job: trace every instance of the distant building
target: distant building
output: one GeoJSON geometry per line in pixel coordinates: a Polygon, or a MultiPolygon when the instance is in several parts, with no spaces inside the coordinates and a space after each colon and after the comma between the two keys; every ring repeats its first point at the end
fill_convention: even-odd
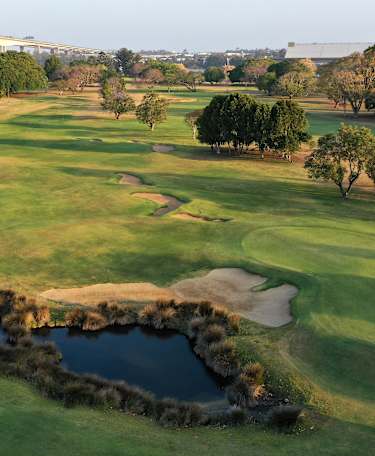
{"type": "Polygon", "coordinates": [[[366,49],[375,44],[375,42],[370,43],[320,43],[302,44],[290,42],[286,53],[286,59],[311,59],[318,65],[334,61],[351,55],[355,53],[363,53],[366,49]]]}

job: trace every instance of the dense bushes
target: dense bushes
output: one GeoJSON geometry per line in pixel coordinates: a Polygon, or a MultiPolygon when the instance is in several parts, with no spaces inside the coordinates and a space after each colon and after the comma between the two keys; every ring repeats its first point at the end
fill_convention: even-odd
{"type": "Polygon", "coordinates": [[[304,110],[296,103],[289,100],[280,100],[271,107],[267,104],[259,102],[249,95],[237,94],[215,96],[197,121],[198,137],[201,142],[209,144],[218,154],[222,146],[226,145],[231,153],[240,154],[255,145],[263,159],[265,150],[275,151],[291,161],[292,154],[300,148],[301,143],[309,140],[308,129],[308,124],[304,110]]]}
{"type": "MultiPolygon", "coordinates": [[[[17,295],[11,291],[0,291],[0,310],[2,317],[2,324],[12,345],[0,345],[0,370],[4,375],[17,376],[31,383],[46,396],[61,401],[68,407],[79,405],[94,406],[111,408],[152,417],[165,426],[191,426],[203,424],[242,424],[250,421],[252,415],[249,409],[256,407],[265,395],[264,382],[264,370],[260,364],[250,364],[241,370],[235,346],[228,338],[239,330],[239,317],[230,313],[224,308],[215,306],[208,302],[194,303],[181,303],[160,301],[146,306],[138,312],[129,305],[102,303],[95,309],[76,308],[65,313],[65,324],[70,327],[77,327],[85,330],[96,331],[111,325],[129,325],[137,323],[159,329],[169,329],[178,330],[189,338],[196,353],[205,360],[206,364],[223,377],[228,377],[230,381],[227,393],[232,408],[218,414],[209,414],[196,404],[179,402],[173,399],[158,400],[150,393],[129,385],[125,382],[108,381],[94,375],[77,375],[67,371],[60,365],[61,355],[52,343],[35,344],[28,334],[31,327],[48,326],[50,317],[48,308],[37,306],[34,301],[17,295]]],[[[268,411],[276,402],[263,403],[268,411]]]]}

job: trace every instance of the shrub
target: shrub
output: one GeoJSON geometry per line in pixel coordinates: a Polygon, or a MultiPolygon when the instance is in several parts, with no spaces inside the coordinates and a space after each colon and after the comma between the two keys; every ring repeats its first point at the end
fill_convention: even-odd
{"type": "Polygon", "coordinates": [[[86,311],[82,310],[83,309],[76,308],[66,313],[65,318],[65,322],[68,327],[82,327],[86,318],[86,311]]]}
{"type": "Polygon", "coordinates": [[[70,407],[77,405],[86,405],[91,406],[100,404],[100,399],[96,391],[94,386],[85,382],[75,381],[66,384],[63,389],[64,401],[65,406],[70,407]]]}
{"type": "Polygon", "coordinates": [[[242,372],[241,377],[250,384],[253,383],[257,385],[262,385],[264,382],[264,370],[263,366],[259,363],[249,363],[244,367],[242,372]]]}
{"type": "Polygon", "coordinates": [[[288,428],[296,425],[298,419],[302,411],[302,408],[297,406],[277,406],[279,407],[274,407],[271,411],[269,419],[269,424],[276,426],[280,428],[288,428]]]}
{"type": "Polygon", "coordinates": [[[225,340],[223,341],[211,344],[208,348],[206,362],[212,367],[214,371],[225,377],[228,377],[234,375],[238,372],[239,366],[239,362],[235,352],[234,344],[229,341],[225,340]]]}
{"type": "Polygon", "coordinates": [[[121,395],[119,391],[113,387],[109,387],[101,389],[98,392],[98,400],[106,407],[117,409],[121,408],[121,399],[122,401],[121,395]]]}
{"type": "Polygon", "coordinates": [[[50,311],[48,307],[49,306],[42,306],[36,308],[33,313],[34,319],[38,327],[41,327],[46,325],[50,320],[50,311]]]}
{"type": "Polygon", "coordinates": [[[147,304],[141,311],[139,315],[139,322],[144,325],[148,326],[152,326],[156,313],[157,314],[158,310],[155,304],[147,304]]]}
{"type": "Polygon", "coordinates": [[[0,315],[4,315],[10,312],[12,308],[14,301],[16,297],[16,293],[12,290],[8,289],[9,290],[0,290],[0,315]]]}
{"type": "Polygon", "coordinates": [[[95,312],[87,312],[85,316],[85,318],[82,325],[82,329],[86,331],[96,331],[102,329],[106,327],[108,323],[106,319],[102,314],[95,312]]]}
{"type": "Polygon", "coordinates": [[[138,315],[135,309],[127,305],[119,305],[115,304],[109,305],[106,301],[98,305],[99,312],[105,317],[110,325],[119,325],[123,326],[133,324],[137,322],[138,315]]]}
{"type": "Polygon", "coordinates": [[[18,342],[17,341],[21,338],[23,338],[28,334],[27,329],[23,326],[19,324],[14,324],[11,326],[6,328],[8,338],[9,342],[13,344],[18,342]]]}

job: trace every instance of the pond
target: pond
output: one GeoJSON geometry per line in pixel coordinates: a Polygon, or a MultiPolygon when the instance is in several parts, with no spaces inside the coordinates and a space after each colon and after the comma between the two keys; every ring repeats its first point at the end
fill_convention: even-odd
{"type": "Polygon", "coordinates": [[[66,328],[41,329],[33,331],[34,338],[39,342],[50,341],[54,342],[63,356],[62,365],[71,371],[79,374],[86,373],[95,374],[110,380],[124,380],[131,385],[135,385],[153,393],[158,398],[170,397],[183,401],[192,401],[204,403],[224,400],[227,381],[210,370],[195,354],[188,339],[184,336],[174,331],[164,330],[160,331],[140,326],[128,326],[126,327],[111,327],[101,331],[93,332],[85,332],[78,329],[66,328]]]}

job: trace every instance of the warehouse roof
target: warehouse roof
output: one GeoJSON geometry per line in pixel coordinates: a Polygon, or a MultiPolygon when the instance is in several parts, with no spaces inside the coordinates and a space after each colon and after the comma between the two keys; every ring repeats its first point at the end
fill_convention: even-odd
{"type": "Polygon", "coordinates": [[[307,44],[289,43],[286,55],[286,58],[295,59],[301,59],[305,58],[316,59],[337,59],[349,56],[354,53],[362,53],[369,47],[374,45],[375,43],[315,43],[307,44]]]}

